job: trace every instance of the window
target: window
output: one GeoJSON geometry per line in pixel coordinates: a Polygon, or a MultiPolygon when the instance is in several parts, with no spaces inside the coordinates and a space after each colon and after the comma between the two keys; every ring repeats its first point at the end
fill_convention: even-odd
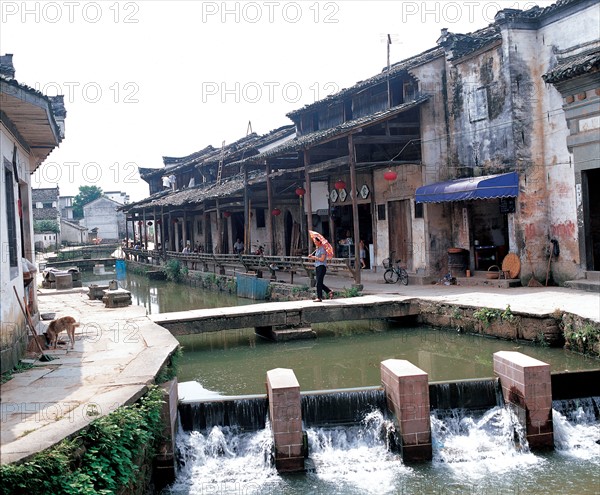
{"type": "MultiPolygon", "coordinates": [[[[12,163],[4,158],[5,172],[4,176],[5,198],[6,203],[5,205],[8,240],[8,254],[11,279],[16,277],[18,273],[17,240],[17,230],[15,209],[14,183],[12,169],[12,163]]],[[[2,263],[7,262],[2,255],[2,263]]]]}
{"type": "Polygon", "coordinates": [[[377,210],[378,220],[385,220],[386,218],[386,209],[385,204],[380,204],[382,205],[377,205],[377,210]]]}
{"type": "Polygon", "coordinates": [[[266,225],[265,220],[265,210],[263,209],[256,209],[256,218],[257,228],[265,228],[266,225]]]}
{"type": "Polygon", "coordinates": [[[43,209],[44,206],[42,202],[36,202],[36,209],[43,209]]]}
{"type": "Polygon", "coordinates": [[[415,200],[414,209],[415,213],[414,214],[415,218],[424,218],[423,209],[423,203],[417,203],[415,200]]]}
{"type": "Polygon", "coordinates": [[[480,120],[484,120],[488,118],[488,91],[487,87],[480,87],[473,91],[469,96],[469,117],[471,122],[479,121],[480,120]]]}

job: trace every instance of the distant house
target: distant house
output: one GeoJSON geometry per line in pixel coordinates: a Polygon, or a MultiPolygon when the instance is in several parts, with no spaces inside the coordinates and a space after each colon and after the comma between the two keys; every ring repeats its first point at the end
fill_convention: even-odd
{"type": "Polygon", "coordinates": [[[0,290],[2,297],[0,308],[0,371],[3,373],[14,368],[23,355],[29,340],[22,304],[24,300],[35,321],[38,317],[36,287],[34,275],[34,218],[32,200],[31,176],[64,138],[64,122],[66,115],[62,96],[50,98],[28,86],[17,81],[11,55],[0,56],[0,150],[2,179],[0,183],[0,240],[3,256],[0,266],[0,290]]]}
{"type": "Polygon", "coordinates": [[[68,245],[74,245],[85,244],[87,241],[87,235],[88,229],[72,221],[61,218],[61,243],[68,245]]]}
{"type": "Polygon", "coordinates": [[[97,237],[105,241],[115,241],[125,237],[125,214],[121,211],[117,211],[122,204],[107,197],[103,196],[87,204],[83,207],[84,215],[83,223],[89,232],[97,228],[97,237]]]}
{"type": "Polygon", "coordinates": [[[60,211],[58,207],[59,199],[59,187],[54,188],[46,188],[32,189],[32,199],[34,230],[34,245],[37,250],[46,249],[61,244],[60,219],[60,211]]]}
{"type": "Polygon", "coordinates": [[[130,199],[129,195],[127,193],[120,191],[106,191],[102,194],[110,199],[119,203],[122,205],[128,204],[130,199]]]}
{"type": "Polygon", "coordinates": [[[71,220],[74,218],[73,211],[73,206],[74,196],[59,196],[58,201],[59,199],[59,206],[60,216],[62,219],[71,220]]]}

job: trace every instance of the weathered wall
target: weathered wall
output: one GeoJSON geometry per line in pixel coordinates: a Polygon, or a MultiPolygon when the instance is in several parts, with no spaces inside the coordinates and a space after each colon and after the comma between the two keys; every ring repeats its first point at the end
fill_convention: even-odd
{"type": "MultiPolygon", "coordinates": [[[[0,291],[2,295],[0,302],[1,321],[0,328],[0,371],[4,372],[14,368],[23,354],[27,344],[27,332],[24,316],[16,300],[15,289],[21,302],[24,294],[23,279],[23,273],[21,264],[22,238],[26,244],[24,250],[26,255],[31,261],[35,261],[33,245],[33,239],[30,196],[26,191],[31,188],[31,178],[30,171],[32,167],[29,156],[2,124],[0,124],[0,159],[2,175],[0,181],[0,208],[2,212],[0,216],[0,248],[2,259],[0,266],[0,291]],[[15,204],[17,253],[18,262],[16,267],[10,267],[8,249],[8,233],[6,209],[6,188],[12,186],[15,200],[19,197],[19,188],[15,183],[17,177],[13,177],[13,184],[7,184],[4,177],[5,164],[7,159],[12,171],[12,157],[15,144],[17,145],[17,171],[24,203],[23,214],[23,239],[20,232],[21,226],[19,220],[17,208],[15,204]]],[[[34,300],[33,304],[35,308],[35,291],[33,291],[34,300]]]]}

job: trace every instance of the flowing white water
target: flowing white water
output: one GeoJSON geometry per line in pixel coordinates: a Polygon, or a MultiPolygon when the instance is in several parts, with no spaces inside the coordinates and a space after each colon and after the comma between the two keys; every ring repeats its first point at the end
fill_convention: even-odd
{"type": "Polygon", "coordinates": [[[270,426],[264,429],[256,432],[244,433],[235,428],[215,426],[204,432],[193,431],[189,432],[179,431],[177,438],[177,449],[180,456],[180,466],[176,482],[167,490],[169,494],[203,495],[209,493],[238,493],[251,494],[268,492],[283,483],[271,462],[270,458],[273,444],[270,426]]]}
{"type": "Polygon", "coordinates": [[[393,432],[393,423],[385,419],[381,411],[374,411],[366,415],[360,425],[329,428],[311,428],[307,430],[310,458],[314,464],[314,471],[308,475],[316,478],[327,487],[325,493],[374,493],[378,494],[395,493],[399,481],[403,476],[410,475],[412,470],[403,465],[400,455],[390,452],[388,448],[388,439],[393,432]]]}
{"type": "Polygon", "coordinates": [[[570,457],[592,461],[596,465],[600,466],[600,422],[596,417],[595,408],[600,410],[600,396],[574,401],[554,401],[553,406],[554,441],[557,452],[570,457]]]}
{"type": "Polygon", "coordinates": [[[462,410],[454,409],[442,415],[437,411],[432,412],[431,419],[434,467],[450,469],[457,478],[477,480],[514,469],[519,469],[527,465],[533,465],[544,461],[530,453],[523,430],[509,408],[501,407],[494,407],[479,417],[475,417],[462,410]]]}

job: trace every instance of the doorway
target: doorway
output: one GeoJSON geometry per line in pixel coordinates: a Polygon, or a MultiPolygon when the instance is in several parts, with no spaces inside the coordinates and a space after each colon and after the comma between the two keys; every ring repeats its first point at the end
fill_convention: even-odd
{"type": "Polygon", "coordinates": [[[591,170],[582,171],[583,204],[585,245],[586,270],[600,271],[600,196],[597,192],[600,185],[600,169],[593,169],[591,170]]]}
{"type": "Polygon", "coordinates": [[[388,206],[389,249],[390,253],[395,252],[394,257],[395,260],[399,259],[409,267],[412,265],[412,242],[411,215],[410,200],[400,200],[398,201],[389,201],[388,206]]]}

